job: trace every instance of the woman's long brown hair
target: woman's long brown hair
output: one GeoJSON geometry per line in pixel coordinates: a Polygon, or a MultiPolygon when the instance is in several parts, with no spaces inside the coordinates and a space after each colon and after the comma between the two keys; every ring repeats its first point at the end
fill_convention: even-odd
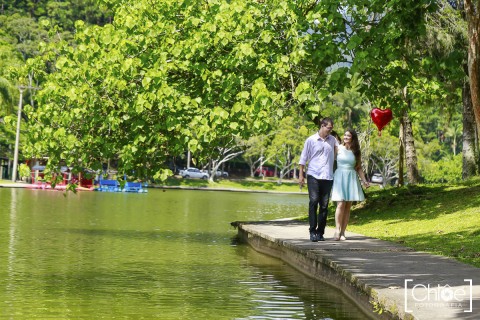
{"type": "Polygon", "coordinates": [[[351,129],[345,130],[351,134],[352,138],[352,139],[350,148],[353,153],[355,157],[356,163],[354,168],[358,170],[361,166],[361,153],[360,146],[358,138],[358,136],[355,130],[351,129]]]}

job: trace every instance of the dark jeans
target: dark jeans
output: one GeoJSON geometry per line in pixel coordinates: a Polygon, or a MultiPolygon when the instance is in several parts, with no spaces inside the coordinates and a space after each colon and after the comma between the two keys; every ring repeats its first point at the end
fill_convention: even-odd
{"type": "Polygon", "coordinates": [[[307,175],[307,183],[309,195],[309,231],[314,232],[318,234],[323,236],[325,230],[327,218],[328,210],[328,205],[331,191],[333,184],[333,180],[321,180],[317,179],[310,175],[307,175]],[[317,217],[317,210],[319,211],[317,217]]]}

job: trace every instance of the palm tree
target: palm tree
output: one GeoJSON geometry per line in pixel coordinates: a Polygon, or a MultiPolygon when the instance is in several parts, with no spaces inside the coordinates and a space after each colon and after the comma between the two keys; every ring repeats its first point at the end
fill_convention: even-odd
{"type": "Polygon", "coordinates": [[[448,127],[445,132],[445,135],[449,138],[451,139],[451,145],[454,156],[456,156],[457,142],[457,137],[461,135],[462,134],[461,129],[458,124],[453,124],[453,126],[448,127]]]}

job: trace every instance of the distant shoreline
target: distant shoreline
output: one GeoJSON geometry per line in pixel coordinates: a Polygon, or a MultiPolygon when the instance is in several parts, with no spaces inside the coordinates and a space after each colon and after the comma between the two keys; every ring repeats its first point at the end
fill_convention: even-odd
{"type": "MultiPolygon", "coordinates": [[[[308,191],[302,192],[286,191],[264,190],[247,189],[227,188],[222,188],[203,186],[196,187],[192,186],[178,186],[156,185],[148,185],[146,188],[156,189],[187,190],[213,191],[236,192],[262,193],[279,194],[304,195],[308,195],[308,191]]],[[[4,183],[0,182],[0,188],[28,188],[32,184],[25,183],[15,182],[4,183]]],[[[41,188],[36,190],[42,190],[41,188]]],[[[35,187],[31,189],[36,189],[35,187]]]]}

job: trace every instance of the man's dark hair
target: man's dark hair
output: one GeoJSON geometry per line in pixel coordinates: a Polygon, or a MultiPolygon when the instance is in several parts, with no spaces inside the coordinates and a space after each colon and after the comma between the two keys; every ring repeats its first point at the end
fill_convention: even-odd
{"type": "Polygon", "coordinates": [[[333,127],[334,122],[332,121],[334,120],[328,117],[326,117],[322,119],[320,123],[320,128],[323,124],[323,126],[328,126],[326,125],[331,124],[333,127]]]}

